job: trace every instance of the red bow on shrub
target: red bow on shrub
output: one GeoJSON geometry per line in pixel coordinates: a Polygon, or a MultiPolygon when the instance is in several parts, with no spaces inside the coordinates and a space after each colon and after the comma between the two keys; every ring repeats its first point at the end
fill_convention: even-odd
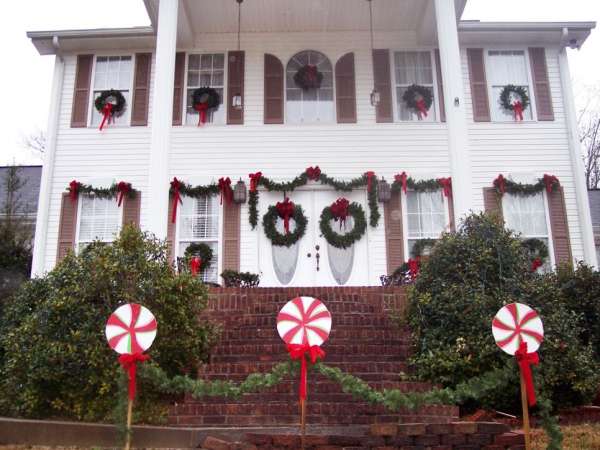
{"type": "Polygon", "coordinates": [[[365,175],[367,179],[367,184],[368,192],[371,192],[372,188],[372,181],[375,176],[375,174],[373,171],[369,171],[364,174],[365,175]]]}
{"type": "Polygon", "coordinates": [[[515,117],[515,121],[523,121],[523,105],[521,101],[515,101],[512,106],[513,106],[514,115],[515,117]]]}
{"type": "Polygon", "coordinates": [[[180,192],[181,184],[179,180],[175,177],[171,183],[170,182],[173,199],[172,215],[171,219],[172,223],[176,222],[178,204],[182,202],[180,192]]]}
{"type": "Polygon", "coordinates": [[[534,406],[536,403],[536,399],[535,390],[533,382],[533,378],[530,365],[539,365],[539,357],[536,352],[532,353],[527,352],[527,342],[521,342],[520,346],[515,355],[517,361],[525,384],[529,406],[534,406]]]}
{"type": "Polygon", "coordinates": [[[276,209],[280,218],[282,218],[284,222],[285,233],[289,235],[289,222],[293,215],[295,207],[294,203],[290,201],[287,196],[284,201],[276,203],[276,209]]]}
{"type": "Polygon", "coordinates": [[[440,178],[437,180],[439,185],[443,188],[443,192],[445,197],[450,197],[452,194],[452,185],[451,178],[449,177],[447,178],[440,178]]]}
{"type": "Polygon", "coordinates": [[[78,192],[81,185],[78,181],[74,180],[70,182],[69,187],[69,196],[71,201],[73,202],[77,200],[78,192]]]}
{"type": "Polygon", "coordinates": [[[561,185],[557,177],[553,175],[545,174],[544,173],[543,179],[544,185],[545,183],[546,190],[548,194],[551,194],[555,186],[557,187],[561,185]]]}
{"type": "Polygon", "coordinates": [[[310,180],[317,181],[319,180],[321,174],[321,170],[318,165],[314,167],[308,167],[305,172],[310,180]]]}
{"type": "Polygon", "coordinates": [[[202,259],[197,256],[195,256],[191,258],[190,263],[190,268],[191,274],[195,277],[200,272],[202,263],[202,259]]]}
{"type": "Polygon", "coordinates": [[[400,174],[395,175],[395,181],[401,184],[402,188],[402,190],[405,194],[407,191],[407,185],[408,175],[404,171],[400,174]]]}
{"type": "Polygon", "coordinates": [[[149,359],[149,356],[141,353],[136,353],[134,354],[123,354],[119,356],[119,362],[124,370],[128,375],[128,394],[130,400],[134,400],[136,392],[136,380],[137,362],[143,362],[149,359]]]}
{"type": "Polygon", "coordinates": [[[422,120],[423,117],[427,117],[428,115],[427,109],[426,106],[424,99],[420,99],[416,101],[415,106],[416,104],[418,119],[422,120]]]}
{"type": "Polygon", "coordinates": [[[420,269],[420,258],[418,257],[414,259],[412,259],[412,258],[408,260],[409,274],[411,278],[411,280],[415,280],[417,277],[419,273],[420,269]]]}
{"type": "Polygon", "coordinates": [[[310,346],[307,344],[288,344],[287,347],[291,360],[301,360],[301,376],[299,394],[301,400],[306,399],[307,389],[307,365],[306,356],[309,357],[312,364],[316,363],[318,359],[322,359],[325,357],[325,353],[318,345],[310,346]]]}
{"type": "Polygon", "coordinates": [[[493,183],[499,193],[503,195],[506,191],[506,180],[502,174],[499,174],[497,178],[495,179],[493,183]]]}
{"type": "Polygon", "coordinates": [[[250,192],[256,192],[258,187],[258,184],[262,176],[262,172],[256,172],[258,173],[249,174],[250,182],[250,192]]]}
{"type": "Polygon", "coordinates": [[[225,199],[226,204],[230,204],[233,199],[233,191],[231,187],[231,181],[229,177],[225,178],[220,178],[218,182],[218,187],[221,194],[220,203],[223,204],[223,199],[225,199]]]}
{"type": "Polygon", "coordinates": [[[106,102],[102,109],[103,118],[99,128],[99,130],[102,130],[105,124],[109,124],[112,117],[113,111],[113,104],[109,102],[106,102]]]}
{"type": "Polygon", "coordinates": [[[343,198],[338,198],[331,206],[330,208],[335,221],[340,221],[340,228],[345,224],[348,214],[348,208],[350,203],[347,199],[343,198]]]}
{"type": "Polygon", "coordinates": [[[120,207],[122,203],[124,196],[130,192],[132,187],[131,184],[123,181],[122,181],[117,184],[118,199],[118,206],[120,207]]]}

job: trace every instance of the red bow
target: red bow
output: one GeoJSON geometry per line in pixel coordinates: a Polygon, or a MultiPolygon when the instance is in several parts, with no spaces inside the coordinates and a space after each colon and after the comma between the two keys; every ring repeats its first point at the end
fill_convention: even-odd
{"type": "Polygon", "coordinates": [[[400,174],[395,175],[395,180],[396,182],[401,184],[402,188],[402,190],[405,194],[407,191],[407,185],[408,175],[404,171],[400,174]]]}
{"type": "Polygon", "coordinates": [[[195,256],[191,258],[190,263],[190,268],[192,276],[197,276],[197,275],[200,271],[202,263],[202,259],[197,256],[195,256]]]}
{"type": "Polygon", "coordinates": [[[538,268],[542,267],[543,265],[542,259],[540,257],[536,257],[532,262],[531,267],[531,272],[535,272],[538,268]]]}
{"type": "Polygon", "coordinates": [[[112,117],[114,104],[110,103],[111,102],[106,102],[102,110],[103,118],[99,128],[99,130],[102,130],[106,122],[107,126],[110,122],[112,117]]]}
{"type": "Polygon", "coordinates": [[[546,190],[548,194],[551,194],[553,190],[555,185],[560,187],[560,183],[557,177],[553,175],[545,174],[544,173],[543,179],[544,185],[545,183],[546,190]]]}
{"type": "Polygon", "coordinates": [[[207,119],[207,111],[209,108],[209,106],[207,102],[202,102],[204,103],[197,103],[193,106],[195,110],[199,112],[199,118],[198,127],[202,126],[206,123],[207,119]]]}
{"type": "Polygon", "coordinates": [[[426,106],[424,99],[420,99],[418,100],[417,100],[415,106],[416,104],[418,119],[422,120],[423,117],[427,117],[428,115],[427,109],[426,106]]]}
{"type": "Polygon", "coordinates": [[[256,192],[258,187],[258,184],[262,176],[262,172],[256,172],[258,173],[249,174],[250,182],[250,192],[256,192]]]}
{"type": "Polygon", "coordinates": [[[322,359],[325,357],[325,353],[318,345],[310,346],[307,344],[288,344],[287,349],[292,360],[301,360],[301,376],[299,394],[301,400],[306,399],[307,389],[307,366],[306,355],[308,355],[312,364],[316,363],[318,359],[322,359]]]}
{"type": "Polygon", "coordinates": [[[306,68],[305,75],[307,79],[308,84],[312,87],[317,87],[318,83],[318,71],[317,66],[313,65],[307,65],[306,68]]]}
{"type": "Polygon", "coordinates": [[[173,196],[173,200],[172,217],[171,219],[172,223],[176,223],[177,210],[178,204],[182,202],[180,194],[181,182],[175,177],[171,183],[170,183],[173,196]]]}
{"type": "Polygon", "coordinates": [[[313,167],[315,168],[311,167],[307,168],[305,172],[310,180],[317,181],[319,180],[321,174],[321,170],[318,166],[313,167]]]}
{"type": "Polygon", "coordinates": [[[129,381],[128,386],[128,392],[130,400],[134,400],[136,392],[136,378],[137,362],[143,362],[149,359],[149,356],[141,353],[135,353],[133,354],[123,354],[119,356],[119,362],[123,368],[123,370],[127,372],[129,381]]]}
{"type": "Polygon", "coordinates": [[[440,178],[437,180],[439,185],[443,188],[443,192],[445,197],[450,197],[452,194],[452,182],[450,177],[446,177],[448,178],[440,178]]]}
{"type": "Polygon", "coordinates": [[[78,181],[74,180],[70,182],[69,186],[70,200],[73,202],[77,200],[78,192],[81,185],[78,181]]]}
{"type": "Polygon", "coordinates": [[[225,199],[226,204],[230,204],[233,199],[233,191],[231,187],[231,181],[229,177],[225,178],[220,178],[218,182],[218,187],[221,194],[220,203],[223,204],[223,199],[225,199]]]}
{"type": "Polygon", "coordinates": [[[350,203],[347,199],[343,198],[338,198],[331,206],[330,208],[335,221],[340,221],[340,228],[345,224],[348,214],[348,208],[350,203]]]}
{"type": "Polygon", "coordinates": [[[418,257],[414,259],[412,259],[412,258],[408,260],[409,274],[411,278],[411,280],[415,280],[417,277],[419,273],[420,269],[420,258],[418,257]]]}
{"type": "Polygon", "coordinates": [[[523,121],[523,109],[524,111],[523,105],[521,101],[515,101],[512,106],[513,106],[514,115],[515,117],[515,121],[523,121]]]}
{"type": "Polygon", "coordinates": [[[371,192],[372,188],[372,181],[375,176],[375,174],[373,171],[369,171],[364,174],[367,178],[367,182],[368,192],[371,192]]]}
{"type": "Polygon", "coordinates": [[[505,177],[501,174],[499,174],[497,178],[496,178],[493,183],[502,196],[506,191],[506,181],[505,177]]]}
{"type": "Polygon", "coordinates": [[[294,203],[290,201],[288,197],[286,197],[283,202],[277,202],[276,207],[279,217],[283,219],[284,223],[284,228],[287,235],[289,232],[289,223],[290,219],[293,215],[295,207],[294,203]]]}
{"type": "Polygon", "coordinates": [[[533,378],[530,365],[539,365],[539,357],[536,352],[532,353],[527,353],[527,343],[522,341],[515,355],[525,384],[529,406],[534,406],[536,403],[535,388],[534,390],[533,378]]]}
{"type": "Polygon", "coordinates": [[[117,184],[118,199],[118,206],[120,207],[122,203],[124,196],[130,192],[131,190],[131,184],[123,181],[122,181],[117,184]]]}

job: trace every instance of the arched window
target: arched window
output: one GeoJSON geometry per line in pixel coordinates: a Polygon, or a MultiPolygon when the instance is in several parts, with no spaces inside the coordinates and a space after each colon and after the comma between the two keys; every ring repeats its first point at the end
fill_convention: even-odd
{"type": "Polygon", "coordinates": [[[332,66],[328,58],[322,53],[310,50],[306,50],[294,55],[287,64],[286,73],[286,123],[296,124],[305,123],[326,123],[335,121],[335,112],[333,98],[333,73],[332,66]],[[306,65],[316,67],[323,77],[319,88],[305,89],[300,88],[294,79],[297,72],[306,65]]]}

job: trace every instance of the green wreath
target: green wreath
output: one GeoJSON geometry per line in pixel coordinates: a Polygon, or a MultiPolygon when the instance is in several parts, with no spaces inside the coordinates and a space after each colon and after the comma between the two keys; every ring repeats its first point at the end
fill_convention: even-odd
{"type": "Polygon", "coordinates": [[[210,267],[212,260],[213,256],[213,252],[210,246],[204,243],[191,243],[186,249],[184,253],[184,258],[188,267],[192,257],[196,256],[200,258],[201,262],[200,271],[205,270],[210,267]]]}
{"type": "Polygon", "coordinates": [[[292,217],[296,225],[295,231],[285,234],[281,234],[276,228],[277,219],[279,218],[279,214],[275,206],[270,206],[267,212],[263,217],[263,227],[265,234],[271,241],[273,246],[281,246],[290,247],[300,240],[305,235],[307,223],[308,222],[301,206],[295,205],[292,217]]]}
{"type": "Polygon", "coordinates": [[[120,91],[111,89],[100,92],[100,94],[95,100],[94,104],[97,111],[102,114],[107,103],[113,104],[110,115],[118,117],[123,114],[125,107],[126,103],[126,99],[120,91]],[[108,101],[112,99],[115,101],[108,101]]]}
{"type": "Polygon", "coordinates": [[[511,94],[515,94],[519,97],[522,104],[522,110],[525,111],[529,107],[530,103],[530,99],[525,88],[521,86],[517,86],[511,84],[504,86],[500,94],[500,103],[504,109],[513,112],[514,110],[514,106],[511,102],[511,94]]]}
{"type": "Polygon", "coordinates": [[[433,103],[433,94],[431,89],[427,87],[416,84],[413,84],[407,88],[402,98],[408,108],[414,111],[419,111],[418,103],[419,97],[423,100],[426,111],[429,111],[433,103]]]}
{"type": "Polygon", "coordinates": [[[547,245],[542,240],[535,238],[530,238],[522,241],[522,244],[529,254],[530,258],[532,261],[539,257],[543,265],[546,261],[549,256],[549,251],[547,245]]]}
{"type": "Polygon", "coordinates": [[[348,209],[348,215],[354,218],[354,226],[349,232],[342,235],[334,231],[331,227],[331,221],[335,219],[330,206],[323,209],[320,219],[320,229],[323,236],[330,245],[337,248],[346,249],[362,238],[366,230],[366,220],[364,210],[360,204],[354,202],[349,204],[348,209]]]}
{"type": "Polygon", "coordinates": [[[431,249],[435,245],[437,241],[436,239],[428,238],[423,238],[425,239],[420,239],[415,242],[412,248],[411,253],[411,258],[417,258],[423,256],[423,251],[427,248],[431,249]]]}

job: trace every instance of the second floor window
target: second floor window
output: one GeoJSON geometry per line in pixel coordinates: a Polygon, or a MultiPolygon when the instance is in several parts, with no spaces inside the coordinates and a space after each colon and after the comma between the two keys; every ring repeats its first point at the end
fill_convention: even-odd
{"type": "Polygon", "coordinates": [[[131,97],[130,93],[132,80],[132,56],[97,56],[95,64],[92,103],[91,126],[98,126],[102,120],[102,114],[96,110],[94,103],[95,99],[100,95],[102,91],[113,89],[118,90],[122,93],[126,101],[126,111],[118,117],[113,118],[114,124],[123,125],[127,125],[129,115],[127,109],[131,108],[131,97]]]}
{"type": "MultiPolygon", "coordinates": [[[[402,51],[394,53],[395,83],[396,88],[397,120],[404,121],[411,121],[418,120],[417,113],[406,107],[403,96],[409,86],[415,84],[423,86],[431,90],[434,95],[434,86],[433,69],[431,52],[427,51],[402,51]]],[[[436,121],[435,104],[434,100],[427,117],[422,118],[426,121],[436,121]]]]}
{"type": "MultiPolygon", "coordinates": [[[[486,65],[489,88],[491,116],[493,121],[514,121],[514,116],[513,112],[505,110],[500,102],[500,95],[504,87],[509,84],[525,88],[531,98],[531,90],[529,84],[529,73],[527,61],[525,57],[525,51],[519,50],[499,51],[495,50],[488,52],[486,65]]],[[[524,120],[533,120],[531,104],[523,113],[524,120]]]]}
{"type": "Polygon", "coordinates": [[[442,190],[431,192],[419,192],[411,191],[407,192],[406,197],[407,209],[406,207],[407,245],[408,255],[412,253],[412,248],[417,240],[424,239],[438,239],[446,229],[448,213],[442,190]]]}
{"type": "Polygon", "coordinates": [[[79,200],[77,250],[81,250],[93,241],[112,242],[120,231],[122,222],[122,208],[119,208],[115,198],[106,199],[88,195],[80,195],[79,200]]]}
{"type": "Polygon", "coordinates": [[[223,106],[225,91],[225,67],[224,63],[225,55],[221,53],[214,54],[190,54],[188,57],[187,80],[186,123],[189,125],[198,125],[198,112],[193,108],[192,101],[193,91],[202,87],[209,87],[215,89],[220,97],[220,106],[210,111],[207,117],[207,122],[212,123],[221,124],[225,123],[225,109],[223,106]]]}

